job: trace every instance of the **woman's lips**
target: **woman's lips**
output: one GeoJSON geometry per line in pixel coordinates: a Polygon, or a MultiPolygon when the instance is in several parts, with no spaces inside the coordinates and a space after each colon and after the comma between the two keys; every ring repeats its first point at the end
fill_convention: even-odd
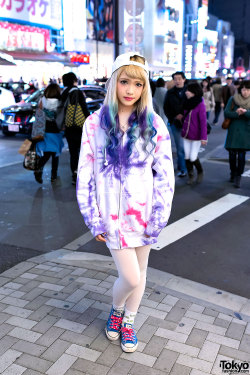
{"type": "Polygon", "coordinates": [[[132,101],[134,99],[131,97],[124,97],[124,99],[128,101],[132,101]]]}

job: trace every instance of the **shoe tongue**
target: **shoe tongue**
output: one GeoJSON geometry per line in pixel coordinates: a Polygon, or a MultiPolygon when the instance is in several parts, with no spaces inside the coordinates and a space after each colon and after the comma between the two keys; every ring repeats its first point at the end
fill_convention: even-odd
{"type": "Polygon", "coordinates": [[[130,329],[134,328],[133,327],[132,324],[126,323],[124,323],[124,327],[130,329]]]}
{"type": "Polygon", "coordinates": [[[122,316],[122,312],[118,310],[114,310],[113,312],[113,316],[114,315],[118,317],[121,317],[122,316]]]}

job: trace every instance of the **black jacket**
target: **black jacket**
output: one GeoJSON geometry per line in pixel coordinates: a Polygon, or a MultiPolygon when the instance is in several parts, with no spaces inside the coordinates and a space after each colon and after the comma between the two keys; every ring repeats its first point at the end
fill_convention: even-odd
{"type": "Polygon", "coordinates": [[[69,94],[69,98],[70,104],[76,104],[77,98],[77,94],[78,96],[78,101],[81,107],[85,117],[86,119],[90,114],[87,107],[86,102],[84,95],[80,89],[75,86],[71,87],[67,87],[62,93],[61,97],[63,104],[67,99],[69,94]],[[73,90],[73,91],[69,93],[69,91],[74,87],[78,90],[73,90]]]}
{"type": "Polygon", "coordinates": [[[186,88],[185,86],[181,89],[177,89],[179,88],[174,87],[167,92],[164,104],[164,109],[165,115],[167,116],[169,123],[173,125],[174,119],[178,114],[182,114],[184,113],[183,104],[185,100],[186,96],[185,95],[186,88]]]}

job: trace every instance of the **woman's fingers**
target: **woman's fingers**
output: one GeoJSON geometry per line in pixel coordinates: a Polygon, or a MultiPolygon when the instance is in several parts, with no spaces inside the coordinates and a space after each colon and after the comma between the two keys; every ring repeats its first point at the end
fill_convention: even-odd
{"type": "Polygon", "coordinates": [[[106,240],[104,236],[107,234],[105,232],[104,234],[100,234],[95,237],[95,239],[99,242],[106,242],[106,240]]]}

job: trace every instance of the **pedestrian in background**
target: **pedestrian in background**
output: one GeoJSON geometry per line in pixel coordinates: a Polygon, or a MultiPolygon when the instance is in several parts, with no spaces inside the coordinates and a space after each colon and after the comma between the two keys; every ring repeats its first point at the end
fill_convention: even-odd
{"type": "Polygon", "coordinates": [[[65,117],[64,122],[65,136],[67,140],[69,149],[70,157],[70,164],[72,175],[72,184],[75,185],[77,177],[77,169],[81,143],[82,129],[84,123],[86,119],[89,115],[89,112],[86,103],[85,98],[82,92],[77,86],[78,79],[74,73],[70,72],[71,73],[64,74],[62,77],[64,87],[66,87],[62,93],[62,100],[65,105],[65,117]]]}
{"type": "Polygon", "coordinates": [[[163,120],[166,126],[167,126],[168,122],[168,120],[165,114],[164,109],[164,105],[166,97],[167,91],[167,90],[165,86],[165,81],[164,79],[160,77],[156,82],[156,87],[155,92],[153,98],[157,104],[159,109],[159,114],[163,120]]]}
{"type": "Polygon", "coordinates": [[[246,80],[241,82],[239,92],[235,93],[233,97],[230,98],[225,109],[224,113],[225,117],[231,119],[231,122],[227,132],[225,147],[229,153],[229,162],[231,175],[230,178],[230,182],[234,182],[236,188],[240,188],[241,178],[242,173],[243,175],[245,164],[245,157],[246,151],[250,151],[250,81],[246,80]]]}
{"type": "Polygon", "coordinates": [[[206,108],[206,113],[207,119],[208,121],[211,111],[213,111],[215,108],[215,103],[213,91],[211,88],[209,81],[207,79],[203,79],[202,82],[203,96],[206,108]]]}
{"type": "Polygon", "coordinates": [[[222,89],[221,80],[220,78],[216,78],[216,80],[212,87],[213,93],[214,93],[215,105],[215,114],[214,118],[213,123],[215,126],[218,122],[218,121],[222,106],[222,89]]]}
{"type": "Polygon", "coordinates": [[[40,158],[38,164],[38,169],[34,173],[35,178],[38,183],[43,183],[43,169],[48,160],[52,157],[51,179],[51,183],[57,180],[58,174],[59,156],[61,153],[64,144],[63,141],[63,133],[58,128],[56,122],[57,111],[60,103],[61,95],[60,96],[61,90],[58,84],[53,83],[48,85],[44,92],[44,95],[39,104],[40,109],[42,109],[45,115],[45,129],[44,140],[36,143],[36,151],[40,158]]]}
{"type": "Polygon", "coordinates": [[[136,334],[134,328],[134,320],[145,290],[147,266],[151,245],[156,242],[160,231],[166,226],[170,213],[174,188],[174,176],[170,136],[162,119],[153,110],[148,73],[148,65],[143,56],[139,56],[137,52],[130,52],[117,57],[112,67],[112,73],[103,107],[88,118],[84,126],[78,171],[77,190],[78,205],[86,223],[97,241],[105,242],[109,248],[117,268],[119,277],[114,283],[113,292],[113,304],[106,327],[106,334],[109,340],[117,340],[121,335],[121,347],[124,352],[134,352],[138,345],[136,334]]]}
{"type": "Polygon", "coordinates": [[[235,91],[235,86],[233,85],[233,81],[231,77],[227,77],[226,80],[226,85],[222,86],[222,102],[221,107],[224,108],[225,108],[227,104],[230,97],[233,96],[236,90],[235,91]]]}
{"type": "Polygon", "coordinates": [[[188,173],[188,184],[192,184],[194,181],[194,177],[193,166],[195,166],[197,173],[197,177],[196,182],[201,184],[203,177],[203,168],[198,157],[198,153],[201,145],[207,145],[207,128],[206,109],[204,101],[202,97],[203,95],[202,87],[199,83],[195,82],[194,83],[190,82],[187,86],[185,94],[187,98],[184,103],[184,113],[182,133],[181,133],[184,140],[184,146],[185,156],[188,173]]]}
{"type": "Polygon", "coordinates": [[[183,140],[181,136],[182,124],[184,110],[183,105],[185,98],[185,93],[186,89],[185,82],[186,79],[184,74],[181,70],[180,72],[175,72],[172,76],[174,83],[174,87],[167,91],[164,106],[164,112],[168,119],[175,143],[177,155],[177,164],[178,174],[176,174],[180,177],[186,177],[186,168],[184,151],[183,144],[183,140]]]}

